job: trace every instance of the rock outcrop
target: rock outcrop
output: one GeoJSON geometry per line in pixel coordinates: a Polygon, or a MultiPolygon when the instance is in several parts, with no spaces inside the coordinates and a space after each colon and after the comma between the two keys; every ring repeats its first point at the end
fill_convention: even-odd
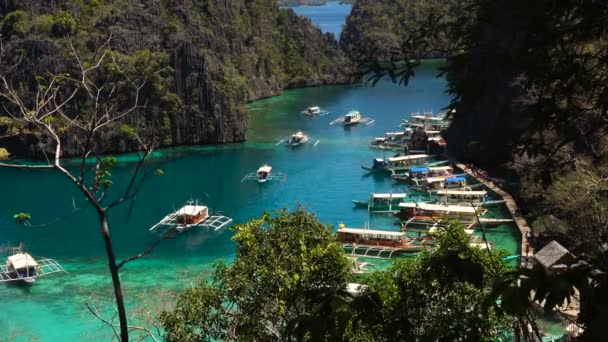
{"type": "MultiPolygon", "coordinates": [[[[331,35],[324,34],[307,19],[297,16],[289,9],[279,9],[275,0],[182,0],[178,1],[150,0],[106,1],[31,0],[22,2],[6,1],[0,2],[4,47],[5,63],[15,62],[19,55],[20,66],[8,75],[13,84],[24,83],[34,88],[36,74],[71,72],[74,65],[66,47],[66,37],[71,37],[80,51],[92,51],[111,35],[112,49],[129,58],[147,51],[166,73],[147,93],[151,103],[138,118],[131,117],[104,138],[104,152],[128,152],[135,146],[127,137],[131,127],[142,128],[157,135],[157,142],[160,147],[193,144],[209,144],[239,142],[246,139],[247,116],[244,106],[246,102],[279,94],[286,88],[348,83],[352,81],[350,63],[331,35]]],[[[36,139],[13,139],[0,142],[10,150],[32,156],[36,154],[36,139]]],[[[66,154],[77,154],[77,142],[66,137],[66,154]]],[[[0,134],[5,133],[0,122],[0,134]]]]}

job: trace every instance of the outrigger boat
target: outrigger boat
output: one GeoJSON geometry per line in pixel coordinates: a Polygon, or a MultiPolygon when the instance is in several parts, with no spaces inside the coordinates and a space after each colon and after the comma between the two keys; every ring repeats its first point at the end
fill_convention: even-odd
{"type": "Polygon", "coordinates": [[[434,177],[441,178],[453,177],[453,168],[450,166],[437,166],[433,167],[412,167],[406,172],[402,174],[396,174],[392,175],[393,179],[399,182],[413,182],[417,184],[422,181],[426,181],[429,177],[430,178],[434,177]]]}
{"type": "Polygon", "coordinates": [[[415,165],[421,165],[427,163],[430,157],[426,154],[404,155],[397,154],[396,156],[387,159],[377,158],[375,159],[371,168],[370,167],[362,166],[363,169],[370,171],[385,171],[393,173],[400,170],[406,170],[415,165]]]}
{"type": "Polygon", "coordinates": [[[426,245],[424,239],[417,239],[408,237],[405,232],[387,231],[356,228],[347,228],[341,225],[337,232],[339,242],[343,243],[343,248],[351,250],[351,255],[359,255],[372,258],[382,258],[382,255],[388,253],[388,259],[395,253],[417,253],[431,246],[426,245]]]}
{"type": "Polygon", "coordinates": [[[400,203],[399,206],[400,211],[393,214],[403,221],[408,221],[412,219],[421,220],[428,220],[433,221],[449,219],[458,219],[464,222],[474,222],[478,216],[482,216],[488,211],[479,207],[469,205],[469,206],[443,204],[420,203],[400,203]]]}
{"type": "Polygon", "coordinates": [[[308,136],[301,131],[299,131],[295,133],[289,138],[288,143],[290,146],[295,147],[300,146],[308,142],[309,138],[308,136]]]}
{"type": "Polygon", "coordinates": [[[371,193],[368,201],[364,201],[352,200],[356,207],[367,207],[369,212],[378,212],[376,213],[384,212],[391,213],[398,209],[399,209],[399,203],[403,202],[403,200],[409,196],[407,193],[371,193]]]}
{"type": "Polygon", "coordinates": [[[372,124],[375,120],[371,119],[372,118],[363,117],[359,111],[355,110],[348,112],[347,114],[343,116],[338,118],[330,123],[330,125],[332,125],[336,123],[342,123],[346,126],[361,123],[368,125],[372,124]]]}
{"type": "Polygon", "coordinates": [[[358,124],[362,119],[360,112],[355,110],[348,113],[344,116],[344,124],[347,125],[354,124],[358,124]]]}
{"type": "Polygon", "coordinates": [[[329,112],[317,106],[311,106],[302,111],[302,113],[309,116],[324,115],[329,113],[329,112]]]}
{"type": "Polygon", "coordinates": [[[483,190],[463,190],[445,189],[440,190],[436,190],[435,194],[440,202],[447,203],[465,203],[469,205],[480,206],[488,206],[501,204],[506,202],[503,200],[489,200],[487,195],[487,191],[483,190]]]}
{"type": "Polygon", "coordinates": [[[402,132],[387,132],[384,137],[378,137],[371,141],[370,147],[377,149],[388,150],[403,150],[407,146],[412,134],[412,129],[409,128],[402,132]]]}
{"type": "Polygon", "coordinates": [[[426,184],[423,182],[419,182],[415,184],[419,187],[426,187],[430,191],[434,190],[451,189],[464,189],[467,185],[466,177],[459,175],[455,175],[447,177],[430,177],[426,179],[426,184]]]}
{"type": "Polygon", "coordinates": [[[287,177],[282,173],[272,173],[272,167],[267,164],[263,164],[255,173],[251,173],[245,176],[242,180],[242,182],[249,180],[254,180],[260,183],[265,183],[271,180],[278,180],[285,181],[287,177]]]}
{"type": "Polygon", "coordinates": [[[12,255],[8,256],[6,261],[6,265],[0,265],[0,282],[11,282],[18,281],[28,285],[31,285],[35,283],[37,278],[55,273],[63,272],[68,273],[59,263],[54,260],[45,258],[36,260],[28,253],[23,251],[21,246],[18,247],[13,248],[12,255]]]}
{"type": "Polygon", "coordinates": [[[184,232],[194,227],[199,227],[210,228],[216,231],[223,228],[232,222],[232,218],[219,214],[210,214],[208,206],[200,205],[195,201],[189,201],[186,205],[166,216],[160,221],[148,230],[152,231],[162,226],[165,226],[178,232],[179,233],[184,232]]]}

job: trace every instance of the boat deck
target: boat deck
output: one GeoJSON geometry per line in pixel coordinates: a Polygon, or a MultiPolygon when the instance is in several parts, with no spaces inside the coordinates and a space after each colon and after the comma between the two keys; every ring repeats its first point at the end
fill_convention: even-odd
{"type": "MultiPolygon", "coordinates": [[[[50,259],[43,259],[39,260],[36,260],[40,268],[37,269],[37,274],[31,278],[35,278],[55,273],[62,272],[68,273],[57,261],[50,259]]],[[[8,270],[7,265],[0,265],[0,282],[4,282],[17,281],[23,279],[13,275],[8,270]]]]}

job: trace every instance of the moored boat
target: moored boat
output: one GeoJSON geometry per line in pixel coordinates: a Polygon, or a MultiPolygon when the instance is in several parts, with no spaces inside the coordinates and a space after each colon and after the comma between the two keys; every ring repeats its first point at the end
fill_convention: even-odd
{"type": "Polygon", "coordinates": [[[398,209],[400,204],[403,200],[409,196],[407,193],[371,193],[368,201],[364,201],[352,200],[356,207],[367,207],[369,212],[384,212],[391,213],[398,209]]]}
{"type": "Polygon", "coordinates": [[[469,205],[465,206],[444,204],[418,203],[400,203],[399,206],[400,210],[393,215],[404,221],[412,219],[422,220],[426,219],[431,221],[449,219],[457,219],[466,222],[473,222],[479,216],[481,216],[487,212],[479,207],[469,205]]]}
{"type": "Polygon", "coordinates": [[[338,236],[338,241],[344,244],[344,247],[352,250],[352,254],[356,254],[359,251],[368,257],[381,257],[382,253],[387,253],[389,259],[393,253],[398,252],[412,253],[419,252],[429,247],[425,243],[424,239],[416,239],[408,238],[405,232],[387,231],[369,229],[351,228],[346,228],[341,225],[337,232],[338,236]],[[377,252],[377,255],[370,255],[377,252]]]}
{"type": "Polygon", "coordinates": [[[295,133],[289,138],[288,143],[290,146],[295,147],[300,146],[308,142],[309,138],[308,136],[301,131],[299,131],[295,133]]]}

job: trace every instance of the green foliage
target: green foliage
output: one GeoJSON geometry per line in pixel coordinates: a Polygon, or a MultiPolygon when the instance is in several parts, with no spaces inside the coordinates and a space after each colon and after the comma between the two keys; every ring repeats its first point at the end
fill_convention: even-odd
{"type": "Polygon", "coordinates": [[[370,292],[377,294],[382,304],[375,316],[371,319],[362,314],[357,324],[367,324],[377,341],[416,340],[450,341],[459,340],[493,341],[500,332],[508,327],[509,320],[505,317],[500,318],[495,310],[484,312],[483,305],[495,279],[500,279],[507,270],[506,266],[499,260],[502,254],[468,246],[469,239],[460,225],[453,225],[438,234],[439,249],[429,252],[425,252],[413,259],[403,259],[396,262],[388,269],[371,275],[367,280],[370,292]]]}
{"type": "Polygon", "coordinates": [[[468,238],[461,226],[455,225],[438,234],[439,248],[432,252],[426,252],[415,258],[400,260],[387,270],[371,274],[364,282],[369,286],[361,295],[354,296],[344,292],[349,278],[349,263],[329,228],[321,224],[311,215],[298,208],[294,213],[280,212],[275,218],[267,215],[236,227],[237,257],[234,265],[217,264],[213,282],[201,284],[181,294],[173,312],[164,312],[160,319],[165,329],[167,341],[235,340],[352,341],[438,340],[443,341],[462,340],[491,341],[508,326],[509,315],[498,316],[496,308],[484,306],[492,290],[492,283],[505,275],[508,270],[500,261],[501,253],[469,247],[468,238]]]}
{"type": "Polygon", "coordinates": [[[10,154],[6,148],[4,148],[0,147],[0,160],[6,160],[10,158],[10,154]]]}
{"type": "Polygon", "coordinates": [[[55,24],[55,20],[53,16],[49,14],[44,14],[36,16],[33,20],[32,27],[34,32],[47,36],[50,36],[52,33],[53,27],[55,24]]]}
{"type": "Polygon", "coordinates": [[[65,11],[61,11],[56,15],[54,24],[52,30],[53,35],[60,37],[68,35],[75,32],[77,27],[76,21],[70,12],[65,11]]]}
{"type": "Polygon", "coordinates": [[[17,224],[26,224],[30,219],[31,221],[32,216],[30,213],[22,212],[13,215],[13,218],[17,224]]]}
{"type": "Polygon", "coordinates": [[[128,124],[123,124],[120,126],[120,130],[127,139],[131,141],[137,141],[137,132],[135,128],[128,124]]]}
{"type": "Polygon", "coordinates": [[[160,319],[166,329],[166,341],[237,340],[274,340],[279,336],[287,335],[294,320],[313,311],[319,301],[320,293],[331,295],[344,289],[349,279],[349,263],[330,228],[320,223],[317,218],[299,208],[293,212],[281,211],[275,216],[266,215],[236,227],[233,239],[237,244],[237,257],[233,265],[228,266],[221,264],[217,265],[213,282],[200,284],[180,296],[174,311],[163,313],[160,319]]]}
{"type": "Polygon", "coordinates": [[[15,35],[21,35],[25,34],[28,30],[29,20],[28,16],[26,12],[22,10],[17,10],[7,14],[4,18],[2,22],[2,34],[8,37],[15,35]]]}

